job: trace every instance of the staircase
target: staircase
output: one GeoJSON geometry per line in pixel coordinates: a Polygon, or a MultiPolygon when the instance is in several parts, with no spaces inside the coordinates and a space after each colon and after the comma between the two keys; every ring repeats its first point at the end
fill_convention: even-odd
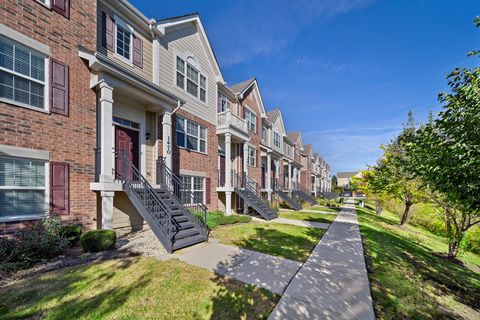
{"type": "Polygon", "coordinates": [[[292,209],[296,211],[298,211],[302,209],[302,205],[294,199],[281,190],[277,187],[277,188],[275,191],[276,195],[282,200],[287,203],[288,206],[292,209]]]}
{"type": "Polygon", "coordinates": [[[312,205],[316,205],[317,203],[315,199],[311,196],[301,189],[297,189],[292,192],[298,197],[298,198],[312,205]]]}
{"type": "Polygon", "coordinates": [[[334,192],[319,192],[319,196],[320,196],[326,199],[330,200],[335,199],[339,197],[339,194],[338,194],[334,192]]]}
{"type": "Polygon", "coordinates": [[[208,240],[208,228],[206,225],[206,206],[202,204],[198,204],[186,205],[185,203],[193,203],[193,201],[188,202],[186,198],[190,196],[193,197],[193,193],[189,190],[183,189],[177,177],[163,164],[163,170],[161,164],[157,178],[160,178],[160,188],[156,189],[152,186],[127,157],[125,153],[116,153],[117,158],[116,179],[123,180],[123,188],[132,203],[147,223],[155,235],[169,253],[184,247],[208,240]],[[179,197],[180,193],[174,193],[175,187],[185,195],[183,200],[179,197]]]}
{"type": "Polygon", "coordinates": [[[266,220],[270,220],[274,219],[278,217],[277,211],[276,211],[270,206],[269,202],[262,193],[262,188],[252,179],[248,177],[245,173],[241,174],[233,173],[233,179],[232,184],[234,188],[235,193],[241,197],[244,201],[266,220]]]}

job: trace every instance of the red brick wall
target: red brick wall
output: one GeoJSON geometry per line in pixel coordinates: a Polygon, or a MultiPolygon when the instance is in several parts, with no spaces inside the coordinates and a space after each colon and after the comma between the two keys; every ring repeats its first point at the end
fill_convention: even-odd
{"type": "MultiPolygon", "coordinates": [[[[207,178],[210,178],[210,203],[207,205],[209,210],[216,210],[218,207],[218,196],[216,191],[217,181],[218,142],[216,132],[216,126],[181,109],[176,112],[172,119],[172,170],[178,175],[181,170],[187,170],[205,173],[207,178]],[[207,128],[207,154],[199,153],[201,152],[192,151],[177,147],[176,140],[176,116],[178,115],[194,122],[207,128]]],[[[159,134],[158,153],[161,157],[163,153],[162,147],[163,149],[162,133],[159,134]]],[[[159,119],[158,127],[162,129],[162,120],[160,116],[159,119]]]]}
{"type": "MultiPolygon", "coordinates": [[[[7,104],[0,103],[0,144],[45,150],[50,151],[51,161],[70,163],[69,186],[70,202],[70,213],[61,217],[68,223],[81,224],[87,229],[95,228],[96,206],[96,194],[90,190],[89,184],[94,180],[94,154],[96,130],[96,95],[89,87],[90,73],[86,65],[78,56],[78,45],[82,46],[90,50],[95,50],[96,11],[96,0],[79,0],[71,1],[70,20],[34,1],[10,0],[0,3],[0,23],[9,27],[50,47],[51,57],[69,65],[70,75],[70,101],[68,117],[56,114],[47,114],[7,104]]],[[[24,224],[0,224],[0,233],[14,230],[24,224]]]]}

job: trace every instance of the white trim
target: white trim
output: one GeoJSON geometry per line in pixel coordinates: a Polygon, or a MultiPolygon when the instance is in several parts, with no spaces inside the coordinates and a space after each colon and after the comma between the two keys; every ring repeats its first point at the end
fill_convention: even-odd
{"type": "Polygon", "coordinates": [[[0,23],[0,34],[1,34],[15,41],[40,53],[47,56],[50,56],[50,47],[33,39],[6,26],[0,23]]]}
{"type": "Polygon", "coordinates": [[[198,61],[193,54],[188,52],[174,52],[173,55],[173,72],[174,70],[173,79],[173,88],[180,89],[185,92],[190,96],[194,97],[195,99],[205,106],[208,106],[208,100],[209,94],[208,85],[209,79],[207,75],[202,72],[200,65],[195,66],[188,62],[188,58],[192,58],[196,62],[198,61]],[[194,95],[187,90],[188,76],[188,65],[190,65],[194,70],[198,72],[198,82],[196,83],[197,87],[197,93],[198,94],[194,95]],[[200,79],[202,75],[205,79],[205,101],[200,100],[200,89],[201,91],[200,79]],[[177,71],[177,58],[180,58],[184,63],[184,73],[177,71]],[[177,72],[181,73],[184,77],[183,87],[177,86],[177,72]]]}
{"type": "Polygon", "coordinates": [[[43,0],[45,1],[39,0],[35,0],[35,1],[48,8],[49,10],[51,7],[51,5],[50,0],[43,0]]]}
{"type": "Polygon", "coordinates": [[[134,30],[130,25],[117,15],[114,15],[114,21],[115,19],[114,28],[114,52],[115,56],[126,63],[131,66],[133,66],[133,44],[134,30]],[[118,47],[117,46],[117,26],[119,25],[124,29],[126,29],[126,31],[130,31],[129,56],[129,59],[128,59],[117,52],[118,47]]]}
{"type": "Polygon", "coordinates": [[[20,158],[33,159],[40,160],[49,161],[50,157],[50,152],[45,150],[34,149],[4,145],[0,145],[0,156],[4,156],[20,158]]]}

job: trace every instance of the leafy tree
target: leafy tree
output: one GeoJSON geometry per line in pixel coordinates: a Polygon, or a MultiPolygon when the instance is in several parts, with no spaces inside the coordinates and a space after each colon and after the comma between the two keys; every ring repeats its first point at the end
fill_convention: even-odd
{"type": "Polygon", "coordinates": [[[382,214],[385,202],[388,198],[384,191],[382,187],[383,186],[382,182],[379,178],[375,173],[374,169],[370,169],[368,170],[362,171],[361,177],[356,179],[359,180],[355,182],[358,186],[358,188],[362,190],[368,198],[374,202],[375,206],[375,210],[377,214],[382,214]]]}
{"type": "Polygon", "coordinates": [[[421,187],[421,182],[410,169],[410,161],[409,156],[406,151],[406,147],[414,141],[415,137],[415,125],[412,113],[410,111],[408,120],[401,133],[388,144],[382,147],[384,154],[377,161],[376,165],[370,168],[375,178],[375,188],[378,193],[386,195],[403,203],[405,208],[401,218],[401,226],[403,226],[408,222],[411,207],[416,203],[422,201],[425,197],[421,187]]]}
{"type": "Polygon", "coordinates": [[[440,94],[439,99],[443,104],[443,109],[435,119],[431,119],[428,124],[421,127],[416,134],[415,139],[408,147],[408,153],[411,160],[411,171],[421,178],[432,191],[430,198],[444,209],[449,245],[448,257],[455,257],[466,231],[476,224],[480,224],[480,88],[480,68],[469,69],[463,68],[457,68],[447,77],[451,92],[440,94]]]}

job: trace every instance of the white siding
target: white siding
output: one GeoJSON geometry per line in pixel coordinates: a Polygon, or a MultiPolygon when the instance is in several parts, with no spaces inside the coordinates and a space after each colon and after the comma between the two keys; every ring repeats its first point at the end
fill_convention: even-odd
{"type": "Polygon", "coordinates": [[[192,22],[182,27],[171,30],[167,30],[166,35],[160,39],[160,86],[185,100],[186,104],[183,109],[212,124],[216,124],[217,92],[217,86],[215,78],[214,68],[211,64],[206,52],[207,52],[196,26],[192,22]],[[193,56],[197,62],[199,71],[207,78],[207,101],[204,103],[176,85],[176,58],[177,54],[185,56],[193,56]]]}

